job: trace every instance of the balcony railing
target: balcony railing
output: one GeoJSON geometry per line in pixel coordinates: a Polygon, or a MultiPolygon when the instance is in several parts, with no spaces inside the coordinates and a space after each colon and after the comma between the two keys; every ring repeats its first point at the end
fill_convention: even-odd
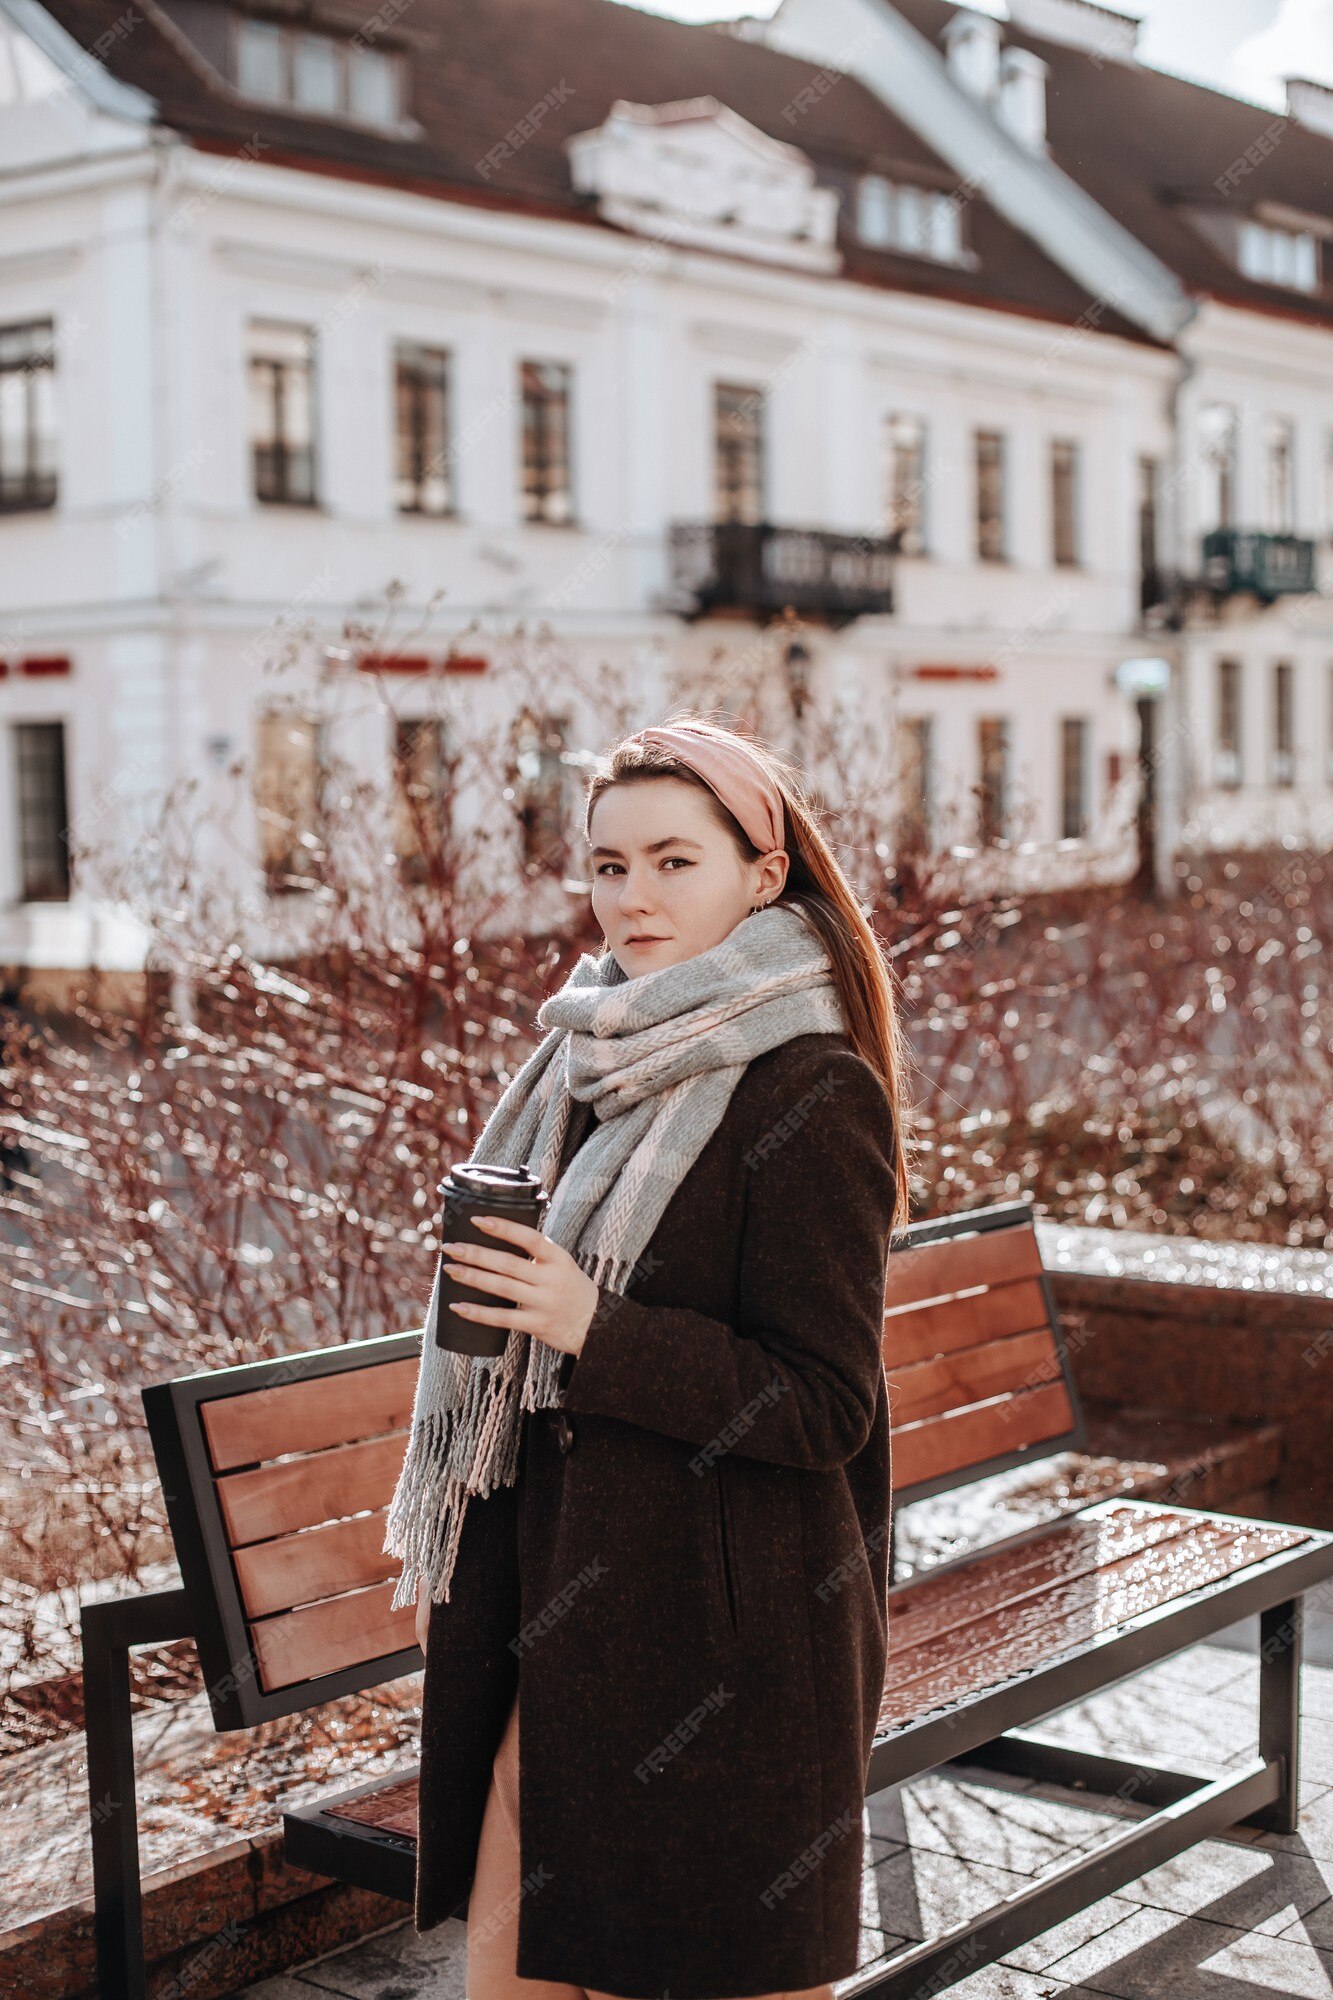
{"type": "Polygon", "coordinates": [[[1269,602],[1280,595],[1315,591],[1315,541],[1292,536],[1220,528],[1205,535],[1203,542],[1203,581],[1224,596],[1246,590],[1269,602]]]}
{"type": "Polygon", "coordinates": [[[893,561],[897,545],[895,537],[860,536],[814,529],[755,524],[682,522],[671,525],[673,604],[690,619],[721,608],[776,615],[787,609],[843,624],[863,615],[887,614],[893,610],[893,561]]]}

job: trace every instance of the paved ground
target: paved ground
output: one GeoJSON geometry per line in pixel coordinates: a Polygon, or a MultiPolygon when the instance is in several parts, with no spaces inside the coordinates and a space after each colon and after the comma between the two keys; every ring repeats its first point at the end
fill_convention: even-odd
{"type": "MultiPolygon", "coordinates": [[[[1333,2000],[1333,1592],[1325,1590],[1319,1607],[1307,1599],[1307,1640],[1302,1682],[1301,1825],[1294,1836],[1239,1834],[1210,1841],[1148,1873],[993,1966],[949,1987],[950,2000],[1055,2000],[1055,1996],[1116,1996],[1116,2000],[1261,2000],[1261,1995],[1333,2000]]],[[[903,1941],[933,1935],[1036,1877],[1112,1824],[1077,1795],[1027,1781],[979,1782],[951,1769],[867,1800],[862,1972],[903,1941]]],[[[1250,1620],[1042,1723],[1040,1732],[1091,1747],[1204,1769],[1243,1761],[1256,1753],[1257,1620],[1250,1620]]],[[[465,1928],[454,1920],[418,1938],[408,1921],[291,1973],[250,1987],[232,2000],[465,2000],[465,1928]]]]}

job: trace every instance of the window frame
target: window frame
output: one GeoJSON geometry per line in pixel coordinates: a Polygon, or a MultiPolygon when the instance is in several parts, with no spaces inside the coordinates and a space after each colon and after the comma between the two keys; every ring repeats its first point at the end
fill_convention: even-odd
{"type": "Polygon", "coordinates": [[[517,356],[519,394],[520,512],[524,526],[571,528],[578,526],[574,431],[575,365],[563,357],[517,356]],[[558,371],[563,379],[559,395],[550,393],[546,384],[540,399],[529,398],[528,374],[532,370],[558,371]],[[563,485],[554,483],[549,476],[556,461],[551,448],[552,435],[558,438],[562,450],[558,468],[563,470],[563,485]],[[530,411],[550,412],[554,407],[562,410],[558,430],[551,425],[548,413],[539,424],[530,421],[530,411]],[[563,495],[564,511],[551,512],[551,501],[563,495]],[[542,445],[540,454],[533,447],[537,441],[542,445]]]}
{"type": "MultiPolygon", "coordinates": [[[[58,441],[55,382],[57,362],[56,322],[53,314],[7,320],[0,324],[0,404],[7,403],[14,392],[21,406],[22,467],[11,489],[5,477],[3,459],[0,455],[0,516],[54,508],[59,494],[58,441]],[[6,342],[21,343],[24,336],[30,336],[26,351],[12,361],[4,357],[6,342]],[[17,377],[16,393],[10,386],[17,377]]],[[[0,423],[0,453],[4,453],[4,430],[0,423]]]]}
{"type": "MultiPolygon", "coordinates": [[[[459,517],[456,484],[457,463],[453,444],[455,359],[453,348],[399,335],[393,342],[394,513],[400,516],[447,520],[459,517]],[[412,415],[420,420],[425,376],[411,367],[411,356],[431,358],[441,363],[439,383],[428,385],[433,392],[438,386],[439,400],[438,430],[443,443],[438,454],[442,465],[440,480],[444,498],[440,507],[421,504],[422,488],[427,483],[436,453],[422,459],[409,476],[402,468],[404,437],[402,421],[404,376],[413,384],[412,415]],[[415,483],[416,501],[408,504],[402,497],[408,477],[415,483]]],[[[429,434],[432,422],[428,415],[416,428],[429,434]]]]}
{"type": "Polygon", "coordinates": [[[314,325],[252,313],[246,320],[246,382],[251,498],[261,506],[320,507],[320,457],[318,427],[318,329],[314,325]],[[287,381],[293,377],[302,383],[307,419],[308,443],[292,446],[278,434],[285,405],[287,381]],[[266,328],[304,335],[307,350],[303,356],[266,355],[256,349],[262,345],[261,330],[266,328]],[[262,374],[269,369],[268,393],[274,435],[266,444],[259,441],[255,419],[262,374]],[[304,451],[306,458],[306,492],[296,491],[290,481],[290,461],[304,451]],[[270,469],[275,490],[265,491],[261,467],[265,452],[273,454],[270,469]],[[278,467],[284,467],[283,491],[276,490],[278,467]]]}
{"type": "Polygon", "coordinates": [[[73,873],[70,847],[68,729],[65,717],[15,717],[10,726],[19,904],[24,905],[48,903],[65,904],[71,900],[73,873]],[[34,850],[38,843],[32,835],[33,815],[49,801],[33,796],[27,785],[32,773],[32,759],[24,756],[24,743],[40,735],[59,744],[50,803],[55,807],[53,819],[43,830],[50,843],[46,854],[34,862],[34,850]],[[40,862],[55,863],[49,875],[42,875],[40,862]]]}
{"type": "Polygon", "coordinates": [[[713,520],[716,525],[761,526],[766,519],[769,472],[769,408],[767,387],[723,378],[712,379],[713,520]],[[736,398],[732,414],[748,405],[756,413],[753,428],[745,435],[728,439],[725,431],[726,413],[723,399],[736,398]],[[740,511],[726,505],[729,494],[739,498],[740,511]],[[739,468],[735,480],[727,481],[728,468],[739,468]]]}
{"type": "Polygon", "coordinates": [[[245,102],[273,107],[304,117],[331,119],[373,131],[400,130],[407,118],[407,69],[402,48],[395,46],[377,48],[305,22],[276,20],[264,15],[247,15],[229,9],[229,80],[245,102]],[[305,39],[330,44],[337,58],[339,102],[332,108],[310,104],[297,97],[295,90],[299,44],[305,39]],[[280,86],[277,96],[248,89],[242,79],[246,39],[256,31],[276,30],[280,86]],[[384,64],[382,75],[388,79],[393,108],[388,117],[372,117],[354,108],[354,58],[384,64]]]}
{"type": "Polygon", "coordinates": [[[923,557],[930,553],[929,523],[927,514],[929,426],[927,418],[918,412],[892,409],[884,414],[884,434],[887,450],[887,490],[886,526],[890,537],[901,529],[898,471],[905,447],[895,435],[895,426],[914,426],[915,436],[906,449],[915,455],[916,473],[908,493],[908,504],[913,510],[913,526],[903,532],[898,551],[906,556],[923,557]]]}
{"type": "Polygon", "coordinates": [[[1060,720],[1060,819],[1062,840],[1087,841],[1091,830],[1090,778],[1092,769],[1091,742],[1091,719],[1086,715],[1061,715],[1060,720]],[[1071,744],[1077,744],[1077,752],[1071,757],[1071,744]],[[1071,787],[1071,773],[1076,773],[1076,783],[1071,787]],[[1071,803],[1075,809],[1071,815],[1071,803]]]}
{"type": "Polygon", "coordinates": [[[1082,447],[1080,439],[1057,435],[1049,440],[1049,455],[1051,510],[1051,559],[1055,567],[1077,568],[1082,566],[1082,447]]]}
{"type": "Polygon", "coordinates": [[[973,432],[974,524],[974,552],[976,560],[988,563],[1007,563],[1010,558],[1008,511],[1008,467],[1007,432],[991,426],[974,426],[973,432]],[[989,519],[985,511],[986,487],[983,442],[996,445],[993,462],[995,507],[989,519]],[[990,550],[986,545],[988,525],[993,526],[996,546],[990,550]]]}

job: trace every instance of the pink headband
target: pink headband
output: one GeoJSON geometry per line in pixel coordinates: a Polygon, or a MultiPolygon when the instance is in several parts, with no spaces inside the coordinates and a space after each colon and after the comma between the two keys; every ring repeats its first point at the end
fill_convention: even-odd
{"type": "Polygon", "coordinates": [[[784,814],[782,796],[763,765],[738,734],[732,731],[719,736],[684,724],[646,728],[636,732],[635,740],[652,742],[671,751],[681,762],[701,776],[738,821],[761,855],[784,847],[784,814]]]}

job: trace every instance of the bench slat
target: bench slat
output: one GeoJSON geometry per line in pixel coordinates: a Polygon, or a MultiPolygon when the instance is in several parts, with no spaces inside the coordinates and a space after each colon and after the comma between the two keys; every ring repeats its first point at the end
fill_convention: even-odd
{"type": "Polygon", "coordinates": [[[885,1299],[890,1310],[979,1285],[1003,1284],[1040,1276],[1042,1265],[1034,1225],[1027,1223],[892,1252],[888,1260],[885,1299]]]}
{"type": "Polygon", "coordinates": [[[419,1774],[406,1779],[389,1781],[382,1787],[345,1802],[331,1802],[323,1809],[330,1814],[363,1825],[416,1840],[419,1832],[419,1774]]]}
{"type": "Polygon", "coordinates": [[[1145,1504],[1088,1521],[1077,1516],[1026,1542],[1001,1546],[939,1576],[926,1570],[893,1599],[889,1654],[908,1653],[960,1628],[996,1605],[1017,1601],[1034,1591],[1097,1568],[1099,1562],[1142,1553],[1186,1531],[1189,1518],[1164,1507],[1149,1512],[1145,1504]]]}
{"type": "Polygon", "coordinates": [[[972,1347],[993,1339],[1046,1329],[1053,1346],[1044,1291],[1036,1280],[1024,1280],[886,1316],[884,1342],[886,1366],[932,1359],[937,1354],[972,1347]]]}
{"type": "Polygon", "coordinates": [[[924,1481],[1068,1432],[1072,1426],[1072,1410],[1063,1380],[958,1411],[953,1411],[893,1430],[893,1476],[895,1488],[903,1489],[924,1481]]]}
{"type": "Polygon", "coordinates": [[[916,1421],[1025,1387],[1037,1387],[1061,1380],[1060,1361],[1048,1329],[1020,1334],[905,1366],[895,1362],[888,1376],[893,1425],[916,1421]]]}
{"type": "Polygon", "coordinates": [[[311,1452],[403,1428],[410,1421],[419,1363],[409,1358],[210,1399],[200,1406],[200,1415],[214,1470],[222,1471],[243,1465],[255,1465],[296,1450],[311,1452]]]}
{"type": "Polygon", "coordinates": [[[256,1621],[251,1629],[260,1682],[266,1691],[314,1678],[369,1659],[387,1655],[415,1644],[415,1606],[410,1604],[390,1613],[393,1584],[388,1582],[256,1621]]]}
{"type": "Polygon", "coordinates": [[[392,1495],[406,1450],[407,1433],[401,1432],[283,1462],[225,1475],[214,1482],[228,1543],[234,1548],[386,1504],[392,1495]]]}
{"type": "Polygon", "coordinates": [[[955,1632],[890,1660],[879,1723],[889,1728],[1008,1680],[1161,1605],[1309,1539],[1306,1532],[1269,1523],[1235,1528],[1207,1520],[1190,1522],[1186,1531],[1153,1549],[1124,1555],[1087,1573],[1057,1582],[1022,1606],[1000,1605],[968,1625],[964,1644],[955,1632]]]}
{"type": "Polygon", "coordinates": [[[235,1551],[234,1561],[246,1617],[255,1618],[320,1600],[397,1575],[402,1562],[383,1550],[388,1505],[373,1514],[319,1526],[235,1551]]]}

